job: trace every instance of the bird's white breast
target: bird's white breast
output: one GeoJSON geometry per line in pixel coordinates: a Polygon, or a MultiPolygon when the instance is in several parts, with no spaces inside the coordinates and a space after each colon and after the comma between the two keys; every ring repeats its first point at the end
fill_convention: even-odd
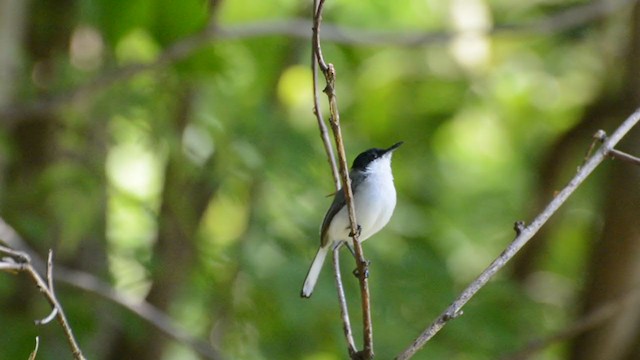
{"type": "MultiPolygon", "coordinates": [[[[390,166],[390,156],[374,161],[367,170],[367,178],[359,184],[354,193],[356,214],[357,223],[361,226],[361,230],[359,241],[363,241],[370,237],[382,229],[389,221],[393,213],[396,203],[396,193],[390,166]]],[[[336,214],[329,228],[329,237],[331,241],[342,240],[348,240],[348,236],[350,232],[350,224],[348,218],[347,206],[346,206],[336,214]]]]}

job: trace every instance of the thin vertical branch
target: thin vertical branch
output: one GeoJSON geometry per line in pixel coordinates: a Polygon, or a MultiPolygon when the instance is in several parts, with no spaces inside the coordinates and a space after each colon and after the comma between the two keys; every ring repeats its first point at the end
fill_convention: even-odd
{"type": "Polygon", "coordinates": [[[36,358],[39,346],[39,338],[37,335],[35,338],[35,345],[34,349],[31,353],[28,359],[31,360],[35,360],[36,358]]]}
{"type": "Polygon", "coordinates": [[[47,273],[46,275],[48,283],[49,289],[53,294],[55,292],[54,288],[53,279],[53,252],[51,248],[48,253],[47,264],[47,273]]]}
{"type": "Polygon", "coordinates": [[[333,261],[336,284],[340,306],[344,334],[347,341],[349,355],[353,358],[357,352],[351,328],[346,299],[341,276],[339,261],[339,251],[342,246],[336,246],[333,251],[333,261]]]}
{"type": "Polygon", "coordinates": [[[615,146],[640,120],[640,107],[622,123],[608,139],[601,130],[597,135],[603,143],[600,147],[578,171],[571,181],[559,192],[547,206],[532,222],[529,226],[525,227],[523,223],[516,226],[517,235],[515,239],[458,297],[430,326],[425,329],[409,347],[396,357],[397,360],[409,359],[419,350],[438,332],[445,326],[447,322],[461,315],[463,306],[512,258],[537,232],[592,172],[606,159],[611,156],[611,151],[615,146]]]}
{"type": "MultiPolygon", "coordinates": [[[[340,125],[340,119],[335,91],[336,73],[334,66],[325,62],[322,52],[320,41],[320,27],[322,16],[322,11],[325,0],[314,0],[313,30],[312,37],[312,50],[315,61],[311,61],[314,72],[314,84],[315,112],[320,122],[316,88],[317,76],[316,65],[321,69],[326,82],[323,92],[327,95],[330,113],[329,121],[333,132],[339,159],[338,164],[346,200],[351,228],[351,234],[359,276],[363,324],[364,350],[356,354],[351,354],[352,358],[358,357],[366,359],[373,359],[373,334],[370,307],[370,298],[367,275],[368,277],[367,264],[361,246],[358,240],[358,230],[351,186],[351,181],[348,174],[348,167],[340,125]]],[[[334,166],[334,179],[336,178],[334,166]]]]}
{"type": "MultiPolygon", "coordinates": [[[[332,174],[336,191],[340,191],[340,177],[334,155],[333,150],[326,125],[320,108],[318,92],[318,66],[315,52],[312,51],[311,56],[311,63],[313,82],[313,89],[314,105],[313,112],[316,117],[322,141],[327,157],[330,166],[332,170],[332,174]]],[[[314,7],[314,13],[315,11],[315,5],[314,7]]]]}
{"type": "MultiPolygon", "coordinates": [[[[318,32],[314,22],[311,57],[312,79],[314,105],[313,112],[316,117],[322,141],[332,172],[336,192],[340,190],[341,183],[339,171],[336,163],[331,142],[320,106],[318,88],[318,62],[316,48],[316,42],[319,48],[319,39],[315,36],[318,32]]],[[[333,257],[334,271],[343,328],[344,333],[347,344],[347,349],[350,357],[354,359],[357,350],[353,336],[346,299],[339,266],[339,250],[342,246],[337,246],[333,252],[333,257]]],[[[312,18],[315,19],[318,6],[318,0],[314,0],[312,18]]]]}
{"type": "MultiPolygon", "coordinates": [[[[55,294],[53,283],[53,251],[50,249],[48,254],[47,269],[46,277],[49,290],[52,294],[55,294]]],[[[47,324],[53,320],[56,316],[58,312],[58,308],[53,306],[52,312],[45,318],[41,320],[35,320],[36,325],[43,325],[47,324]]]]}

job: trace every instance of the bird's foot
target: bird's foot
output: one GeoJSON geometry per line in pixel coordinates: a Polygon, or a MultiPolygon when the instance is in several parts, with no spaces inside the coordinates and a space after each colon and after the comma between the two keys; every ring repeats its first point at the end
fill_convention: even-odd
{"type": "Polygon", "coordinates": [[[349,234],[349,237],[359,237],[361,235],[362,227],[359,225],[358,225],[355,231],[355,234],[352,230],[349,234]]]}
{"type": "MultiPolygon", "coordinates": [[[[362,263],[362,266],[364,270],[364,278],[368,278],[369,276],[369,271],[368,269],[371,262],[370,261],[365,259],[362,263]]],[[[360,273],[359,268],[357,268],[353,270],[353,274],[356,278],[360,278],[360,273]]]]}

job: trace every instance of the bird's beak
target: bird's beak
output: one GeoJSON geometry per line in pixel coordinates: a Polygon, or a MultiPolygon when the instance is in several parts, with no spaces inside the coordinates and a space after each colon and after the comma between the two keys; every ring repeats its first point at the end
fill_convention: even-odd
{"type": "Polygon", "coordinates": [[[403,144],[403,141],[401,141],[393,145],[385,150],[385,153],[389,153],[394,151],[395,150],[403,144]]]}

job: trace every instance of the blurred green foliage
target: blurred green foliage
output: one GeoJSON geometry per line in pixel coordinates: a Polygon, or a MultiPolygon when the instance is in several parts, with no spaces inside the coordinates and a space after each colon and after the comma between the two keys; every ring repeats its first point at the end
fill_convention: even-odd
{"type": "MultiPolygon", "coordinates": [[[[107,275],[116,289],[143,299],[149,290],[153,265],[189,275],[167,312],[196,336],[210,338],[231,359],[287,359],[326,360],[347,358],[330,265],[325,268],[311,300],[300,300],[298,291],[318,243],[318,228],[334,189],[312,110],[309,40],[277,36],[215,41],[189,58],[157,71],[145,72],[103,90],[98,98],[80,106],[69,105],[60,112],[60,128],[49,135],[68,156],[60,156],[35,176],[34,203],[46,209],[53,220],[47,224],[25,213],[13,213],[11,220],[27,240],[44,239],[38,248],[56,247],[59,261],[70,263],[99,221],[105,221],[107,275]],[[172,154],[179,154],[187,174],[211,173],[211,180],[219,184],[195,230],[196,259],[186,268],[152,262],[166,180],[165,169],[172,154]],[[92,157],[89,133],[100,122],[106,143],[102,157],[92,157]],[[185,99],[178,95],[188,89],[189,118],[181,129],[173,122],[185,99]],[[107,200],[104,208],[93,200],[103,191],[107,200]]],[[[451,41],[413,47],[369,46],[323,43],[324,57],[335,65],[338,75],[337,91],[349,163],[360,150],[406,141],[393,160],[399,202],[391,223],[363,247],[372,263],[370,277],[376,358],[389,359],[404,349],[511,240],[514,220],[529,219],[538,209],[537,189],[542,161],[554,142],[578,123],[584,110],[616,76],[615,57],[620,41],[603,52],[602,44],[624,31],[613,25],[605,31],[587,25],[577,33],[496,35],[478,31],[459,54],[451,41]],[[464,53],[476,46],[484,51],[464,53]]],[[[416,358],[421,359],[493,359],[522,347],[528,340],[566,326],[578,300],[591,226],[599,220],[597,178],[591,180],[554,223],[549,249],[534,275],[535,281],[522,287],[504,272],[466,306],[465,315],[449,324],[416,358]]],[[[89,80],[104,71],[131,64],[153,63],[169,45],[204,28],[209,18],[207,1],[136,0],[132,1],[88,0],[74,2],[73,34],[89,28],[101,50],[99,67],[87,70],[73,65],[72,53],[61,51],[56,57],[54,94],[89,80]]],[[[454,6],[487,10],[486,22],[521,25],[544,18],[567,4],[561,1],[376,1],[340,1],[327,1],[324,22],[364,29],[428,31],[457,29],[454,6]]],[[[64,286],[57,290],[83,347],[91,358],[102,358],[95,331],[106,324],[121,323],[133,342],[148,325],[114,305],[106,305],[107,316],[90,312],[91,303],[101,301],[64,286]]],[[[64,359],[70,356],[56,324],[34,328],[30,318],[0,309],[0,322],[6,330],[0,338],[0,358],[26,358],[38,333],[42,337],[38,359],[64,359]]],[[[273,19],[292,19],[308,15],[310,4],[290,0],[258,1],[224,1],[217,18],[219,26],[273,19]]],[[[359,295],[354,278],[344,275],[357,343],[361,338],[359,295]]],[[[0,297],[5,304],[20,295],[15,278],[0,276],[0,297]]],[[[196,356],[179,344],[171,344],[165,359],[190,359],[196,356]]],[[[579,151],[558,184],[564,182],[579,163],[590,139],[578,139],[579,151]]],[[[21,88],[32,88],[30,59],[24,60],[21,88]]],[[[542,353],[541,359],[561,359],[565,351],[560,345],[542,353]]],[[[13,149],[13,139],[3,130],[2,148],[13,149]]],[[[42,315],[48,312],[43,299],[30,302],[42,315]]],[[[345,251],[342,266],[347,275],[354,263],[345,251]]],[[[10,198],[15,185],[5,184],[3,198],[10,198]]]]}

